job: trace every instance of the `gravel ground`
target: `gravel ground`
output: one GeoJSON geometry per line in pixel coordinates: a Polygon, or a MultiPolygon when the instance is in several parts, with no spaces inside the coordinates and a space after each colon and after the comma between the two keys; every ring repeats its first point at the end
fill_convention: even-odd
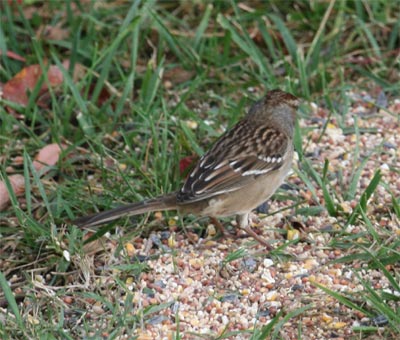
{"type": "MultiPolygon", "coordinates": [[[[178,327],[182,339],[213,339],[230,331],[229,339],[248,339],[251,335],[245,331],[263,327],[282,310],[286,314],[301,308],[305,310],[284,324],[280,333],[281,339],[298,339],[300,330],[303,339],[347,339],[358,336],[353,330],[354,326],[369,325],[374,321],[379,324],[379,319],[372,320],[362,313],[348,308],[316,286],[321,285],[337,293],[352,293],[356,296],[363,291],[363,287],[354,273],[354,269],[376,289],[384,289],[390,285],[378,270],[370,269],[360,261],[354,261],[351,265],[332,261],[357,252],[355,247],[333,247],[330,242],[341,232],[356,235],[363,231],[369,233],[364,224],[350,225],[343,231],[343,219],[331,217],[324,210],[317,216],[304,216],[291,209],[270,216],[255,216],[257,232],[269,239],[275,248],[283,247],[271,254],[266,253],[263,247],[249,238],[199,239],[197,235],[191,232],[191,225],[186,225],[186,235],[177,229],[174,218],[169,222],[170,231],[151,234],[150,239],[135,239],[125,244],[125,249],[120,253],[130,256],[134,263],[140,256],[149,267],[148,272],[141,275],[137,281],[130,277],[126,278],[127,289],[133,293],[134,312],[149,306],[161,306],[159,310],[143,318],[142,327],[133,332],[140,339],[173,339],[178,327]],[[228,261],[233,252],[239,257],[228,261]],[[297,239],[298,243],[288,243],[288,239],[297,239]]],[[[304,140],[307,145],[306,153],[317,172],[321,175],[325,159],[329,159],[329,169],[333,175],[341,171],[344,184],[349,185],[352,167],[359,167],[362,159],[370,157],[362,171],[355,198],[347,201],[339,196],[336,203],[342,207],[344,214],[352,212],[377,169],[381,170],[383,181],[395,192],[400,192],[400,177],[391,169],[400,168],[400,127],[398,117],[376,109],[367,95],[348,93],[354,104],[339,123],[335,118],[330,121],[322,138],[318,140],[328,115],[327,111],[313,104],[313,119],[300,121],[303,127],[314,127],[304,140]],[[358,140],[354,129],[356,122],[361,132],[358,140]],[[354,151],[359,147],[359,159],[354,159],[354,151]]],[[[378,234],[400,236],[399,222],[395,216],[387,213],[387,207],[391,202],[391,195],[379,185],[368,205],[367,214],[378,234]]],[[[301,207],[316,206],[315,198],[294,171],[287,180],[290,193],[305,200],[301,207]]],[[[104,254],[90,264],[95,269],[118,262],[118,258],[110,258],[104,254]]],[[[272,201],[269,208],[270,213],[294,203],[289,201],[272,201]]],[[[328,180],[335,192],[342,193],[340,181],[335,176],[328,180]]],[[[389,103],[389,111],[400,114],[400,99],[389,103]]],[[[94,322],[103,311],[96,310],[95,305],[88,315],[94,322]]],[[[116,242],[108,241],[108,255],[116,250],[116,242]]],[[[104,276],[98,283],[112,285],[112,281],[104,276]]],[[[315,188],[320,202],[324,202],[322,190],[315,188]]],[[[215,229],[210,224],[207,230],[209,236],[213,236],[215,229]]],[[[119,292],[118,297],[123,305],[126,295],[119,292]]],[[[391,272],[399,268],[390,267],[391,272]]]]}

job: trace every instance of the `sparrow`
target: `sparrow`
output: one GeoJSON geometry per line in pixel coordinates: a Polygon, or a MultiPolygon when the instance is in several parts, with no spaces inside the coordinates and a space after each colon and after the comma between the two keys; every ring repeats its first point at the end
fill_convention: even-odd
{"type": "Polygon", "coordinates": [[[266,93],[265,97],[253,104],[246,116],[218,139],[212,146],[198,161],[189,174],[180,190],[158,197],[126,205],[107,211],[76,219],[73,223],[80,227],[90,227],[107,223],[123,216],[130,216],[157,211],[176,210],[181,214],[192,214],[200,216],[208,216],[214,219],[237,215],[237,226],[270,250],[270,245],[266,240],[254,232],[250,225],[249,216],[251,211],[270,198],[282,183],[291,168],[294,152],[293,139],[296,115],[300,99],[289,93],[276,89],[266,93]]]}

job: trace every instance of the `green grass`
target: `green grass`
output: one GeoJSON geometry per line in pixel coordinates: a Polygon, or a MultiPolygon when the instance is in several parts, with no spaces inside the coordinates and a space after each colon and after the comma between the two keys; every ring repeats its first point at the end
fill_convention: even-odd
{"type": "MultiPolygon", "coordinates": [[[[179,162],[183,157],[202,153],[221,132],[240,118],[247,107],[269,89],[279,87],[305,99],[298,116],[307,120],[312,114],[309,102],[316,102],[329,110],[329,117],[345,128],[345,116],[352,104],[348,92],[374,91],[378,88],[390,99],[400,95],[398,48],[400,44],[400,20],[397,1],[335,1],[253,2],[243,3],[226,1],[197,3],[192,6],[174,2],[140,1],[112,3],[70,1],[62,2],[27,2],[18,7],[2,1],[0,35],[0,81],[4,84],[26,65],[39,64],[45,70],[50,64],[59,66],[65,80],[62,86],[49,90],[46,108],[38,106],[40,85],[50,83],[45,75],[29,95],[29,103],[24,107],[0,99],[0,162],[1,178],[10,190],[6,175],[11,171],[25,176],[26,189],[22,198],[12,197],[11,207],[0,213],[0,237],[14,245],[0,254],[0,261],[5,265],[0,276],[0,283],[8,304],[5,322],[0,323],[0,337],[5,339],[50,337],[72,339],[80,334],[78,329],[64,322],[72,313],[76,320],[85,318],[85,304],[90,300],[105,305],[107,318],[97,320],[107,322],[106,332],[112,338],[144,325],[153,313],[171,307],[166,304],[145,308],[132,317],[132,299],[123,279],[129,276],[138,279],[148,268],[138,262],[131,266],[128,256],[119,264],[127,267],[105,269],[100,278],[113,277],[116,287],[128,295],[122,307],[104,292],[100,283],[93,287],[85,286],[84,273],[93,272],[85,260],[85,233],[66,223],[76,217],[178,189],[183,180],[179,172],[179,162]],[[39,149],[50,143],[67,144],[61,160],[46,174],[36,173],[31,161],[39,149]],[[23,290],[29,305],[19,305],[6,285],[15,272],[23,278],[23,290]],[[36,296],[35,291],[35,274],[45,276],[55,272],[49,284],[59,287],[54,294],[36,296]],[[50,39],[37,33],[43,25],[59,25],[68,34],[62,39],[50,39]],[[70,281],[80,283],[73,310],[63,302],[70,281]],[[6,49],[26,58],[26,64],[6,57],[6,49]],[[84,65],[78,78],[71,74],[74,65],[84,65]],[[68,70],[61,65],[66,58],[71,62],[68,70]],[[5,106],[13,107],[16,114],[7,113],[5,106]],[[16,157],[22,157],[23,163],[16,162],[16,157]],[[26,15],[34,7],[33,15],[26,15]]],[[[394,293],[376,291],[360,276],[364,291],[355,302],[337,292],[328,292],[344,305],[372,316],[383,314],[388,320],[384,335],[393,339],[400,334],[398,326],[398,277],[386,269],[388,265],[398,269],[398,241],[385,231],[376,229],[376,221],[369,210],[379,187],[384,187],[393,197],[383,217],[400,216],[400,197],[381,177],[377,163],[366,189],[358,189],[362,174],[370,158],[381,150],[378,146],[367,155],[360,155],[360,149],[349,150],[349,158],[357,159],[349,177],[344,179],[326,163],[318,164],[309,157],[310,133],[320,131],[321,144],[328,128],[327,121],[321,130],[315,126],[296,127],[295,147],[299,157],[295,190],[308,190],[312,193],[313,205],[295,194],[279,193],[276,199],[289,200],[294,213],[304,219],[310,216],[327,214],[336,218],[341,229],[333,231],[331,246],[348,252],[342,259],[350,265],[356,261],[374,268],[387,278],[394,293]],[[342,202],[356,201],[356,207],[350,214],[342,209],[342,202]],[[347,232],[348,227],[355,224],[362,226],[360,233],[347,232]],[[338,177],[338,186],[331,183],[338,177]]],[[[276,338],[288,320],[297,318],[306,312],[306,306],[297,310],[281,311],[268,326],[256,324],[252,339],[276,338]]],[[[123,242],[146,231],[149,225],[158,230],[165,228],[166,223],[138,217],[140,228],[130,231],[111,252],[118,255],[123,242]]],[[[83,322],[86,334],[95,333],[92,338],[100,337],[102,332],[90,322],[83,322]]],[[[358,141],[364,131],[357,120],[352,131],[358,141]]],[[[232,252],[226,263],[244,254],[232,252]]],[[[379,332],[374,328],[362,328],[358,332],[379,332]]]]}

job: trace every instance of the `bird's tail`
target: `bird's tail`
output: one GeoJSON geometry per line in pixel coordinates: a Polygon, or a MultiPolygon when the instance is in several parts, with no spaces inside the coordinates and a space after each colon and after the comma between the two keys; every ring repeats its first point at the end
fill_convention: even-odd
{"type": "Polygon", "coordinates": [[[90,227],[107,223],[114,220],[124,216],[132,216],[154,211],[175,210],[177,209],[177,204],[176,193],[170,194],[139,202],[126,205],[110,210],[79,218],[73,221],[72,223],[80,227],[90,227]]]}

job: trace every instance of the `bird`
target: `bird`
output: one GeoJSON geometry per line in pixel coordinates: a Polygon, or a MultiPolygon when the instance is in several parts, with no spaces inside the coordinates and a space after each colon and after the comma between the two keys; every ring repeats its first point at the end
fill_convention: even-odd
{"type": "Polygon", "coordinates": [[[157,197],[125,205],[106,211],[76,219],[73,223],[79,227],[91,227],[108,223],[121,217],[137,215],[157,211],[177,210],[179,214],[192,214],[202,217],[207,216],[213,219],[232,216],[236,216],[237,226],[267,248],[271,249],[269,242],[255,232],[251,227],[249,216],[251,211],[270,198],[283,182],[291,168],[294,152],[293,140],[297,110],[299,105],[299,99],[292,94],[278,89],[267,91],[264,97],[254,103],[243,118],[231,128],[224,133],[197,162],[189,173],[180,189],[174,192],[157,197]]]}

